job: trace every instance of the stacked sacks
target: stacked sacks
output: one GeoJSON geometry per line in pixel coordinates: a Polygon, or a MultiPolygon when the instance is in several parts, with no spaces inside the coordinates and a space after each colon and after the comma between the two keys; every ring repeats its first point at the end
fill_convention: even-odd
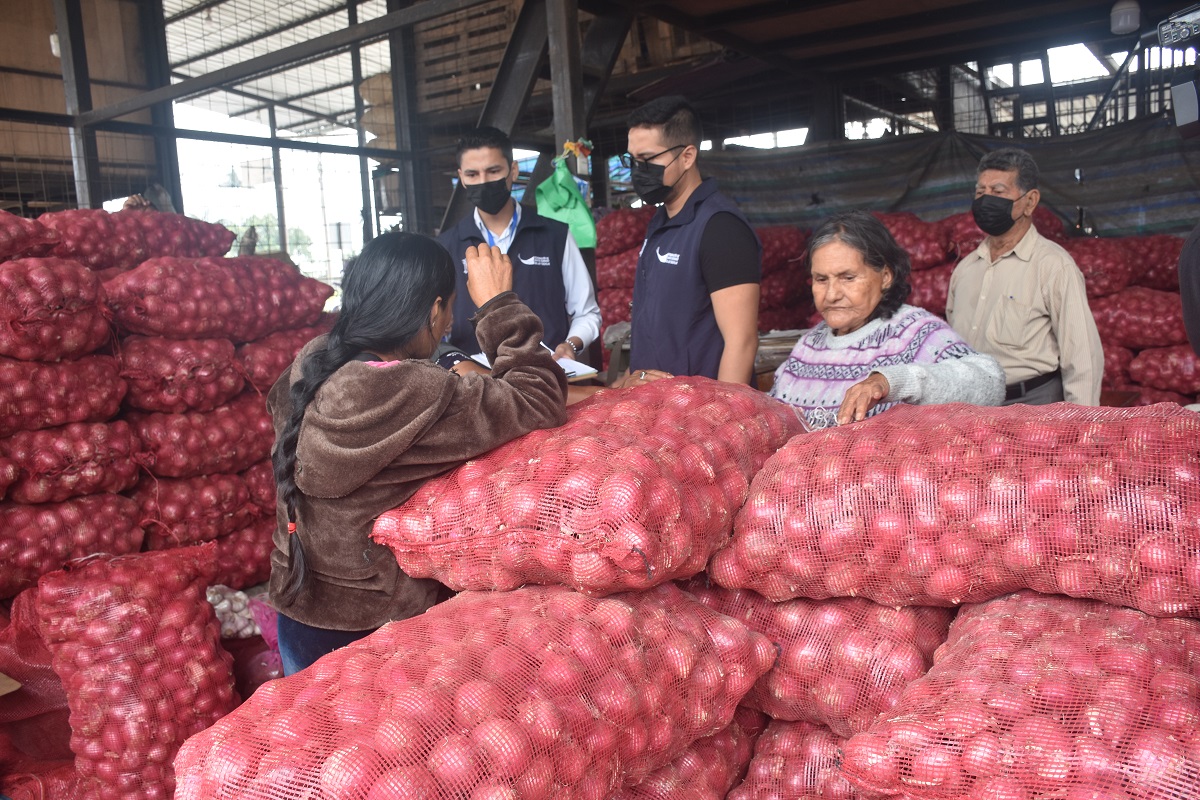
{"type": "MultiPolygon", "coordinates": [[[[138,550],[143,540],[127,499],[116,494],[136,482],[142,450],[140,440],[126,423],[114,419],[127,390],[115,358],[94,352],[108,344],[110,333],[104,291],[96,275],[76,262],[57,258],[23,258],[0,263],[0,407],[0,501],[0,597],[10,597],[70,559],[95,552],[126,553],[138,550]]],[[[26,245],[38,237],[36,230],[24,240],[26,245]]]]}

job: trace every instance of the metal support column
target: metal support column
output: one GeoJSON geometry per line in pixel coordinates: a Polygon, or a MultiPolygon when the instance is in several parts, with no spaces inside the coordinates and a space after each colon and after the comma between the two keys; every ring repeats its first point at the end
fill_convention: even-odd
{"type": "Polygon", "coordinates": [[[1061,134],[1057,117],[1057,107],[1047,50],[1043,50],[1041,54],[1041,60],[1043,75],[1043,85],[1045,93],[1046,113],[1046,120],[1051,135],[1056,137],[1061,134]]]}
{"type": "Polygon", "coordinates": [[[69,131],[75,182],[77,205],[82,208],[100,207],[101,202],[99,159],[95,130],[79,122],[78,115],[92,110],[90,80],[83,29],[80,0],[53,0],[57,34],[59,40],[67,113],[77,119],[69,131]]]}
{"type": "MultiPolygon", "coordinates": [[[[272,165],[276,199],[279,248],[283,253],[287,251],[287,237],[286,218],[284,200],[284,189],[282,177],[281,152],[279,146],[272,146],[272,165]]],[[[268,119],[271,139],[277,139],[277,127],[275,110],[273,106],[268,108],[268,119]]],[[[321,197],[319,202],[324,203],[326,198],[321,197]]]]}
{"type": "MultiPolygon", "coordinates": [[[[161,0],[142,0],[138,4],[140,31],[146,58],[146,70],[147,84],[151,89],[171,85],[171,71],[167,50],[165,22],[161,0]]],[[[151,107],[152,121],[155,127],[167,129],[168,133],[158,134],[154,138],[158,180],[170,197],[175,211],[183,214],[184,206],[179,171],[177,140],[173,134],[174,124],[173,110],[171,102],[162,102],[151,107]]]]}
{"type": "MultiPolygon", "coordinates": [[[[352,86],[355,104],[355,124],[358,146],[363,149],[366,145],[365,133],[362,122],[365,108],[360,89],[363,80],[360,45],[356,42],[351,49],[352,86]]],[[[372,211],[372,190],[368,159],[363,154],[358,157],[362,206],[361,213],[362,221],[363,243],[370,241],[374,235],[374,215],[372,211]]],[[[358,10],[359,0],[351,0],[347,6],[347,23],[352,26],[358,24],[358,10]]]]}
{"type": "Polygon", "coordinates": [[[578,10],[577,0],[548,0],[546,7],[549,45],[549,56],[552,85],[552,99],[556,152],[565,142],[578,140],[585,132],[578,10]]]}
{"type": "Polygon", "coordinates": [[[840,88],[826,76],[818,76],[814,82],[813,95],[813,115],[807,141],[812,142],[840,141],[845,138],[845,113],[843,97],[840,88]]]}
{"type": "MultiPolygon", "coordinates": [[[[397,149],[409,153],[417,152],[420,144],[416,141],[414,56],[415,46],[412,26],[405,26],[390,32],[389,38],[392,96],[397,149]]],[[[409,157],[396,162],[399,178],[399,192],[403,231],[432,233],[432,221],[429,207],[428,170],[417,157],[409,157]],[[426,191],[421,192],[420,172],[425,176],[426,191]]],[[[414,5],[413,0],[386,0],[388,13],[400,11],[414,5]]]]}

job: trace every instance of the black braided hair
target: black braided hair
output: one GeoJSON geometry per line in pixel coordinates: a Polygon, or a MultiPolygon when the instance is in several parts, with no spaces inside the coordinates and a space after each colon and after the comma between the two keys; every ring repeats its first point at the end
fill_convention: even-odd
{"type": "MultiPolygon", "coordinates": [[[[448,253],[431,238],[410,233],[386,233],[369,242],[343,277],[342,308],[323,348],[312,349],[301,365],[301,378],[290,386],[291,412],[278,437],[272,458],[275,481],[290,524],[296,525],[301,492],[295,481],[296,455],[301,425],[308,407],[327,378],[361,353],[391,354],[405,351],[430,323],[430,311],[439,298],[443,307],[450,302],[455,288],[454,264],[448,253]]],[[[302,530],[297,527],[289,538],[289,576],[278,599],[285,606],[293,603],[305,585],[308,573],[302,530]]],[[[406,353],[412,357],[429,357],[427,353],[406,353]]]]}

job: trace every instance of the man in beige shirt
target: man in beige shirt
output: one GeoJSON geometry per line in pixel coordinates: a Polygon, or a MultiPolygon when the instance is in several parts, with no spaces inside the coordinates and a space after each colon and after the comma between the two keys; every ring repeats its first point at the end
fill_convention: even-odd
{"type": "Polygon", "coordinates": [[[990,152],[980,160],[972,214],[987,236],[977,250],[965,257],[952,272],[947,303],[947,318],[953,328],[977,351],[994,356],[1005,370],[1007,387],[1005,404],[1047,404],[1064,400],[1083,405],[1098,405],[1103,371],[1103,352],[1095,323],[1088,306],[1084,278],[1071,257],[1062,247],[1042,237],[1032,225],[1032,214],[1039,201],[1037,165],[1029,154],[1013,147],[990,152]]]}

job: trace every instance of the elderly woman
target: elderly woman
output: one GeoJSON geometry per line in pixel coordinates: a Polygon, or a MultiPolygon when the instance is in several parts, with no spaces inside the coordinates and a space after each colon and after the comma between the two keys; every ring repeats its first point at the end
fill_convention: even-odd
{"type": "Polygon", "coordinates": [[[777,369],[770,395],[802,409],[810,424],[819,428],[861,420],[899,403],[928,404],[959,402],[999,406],[1005,395],[1004,371],[993,357],[973,351],[946,322],[923,309],[908,305],[910,259],[879,220],[866,212],[856,211],[836,215],[820,225],[809,240],[807,262],[810,266],[814,303],[824,320],[800,338],[787,360],[777,369]]]}

